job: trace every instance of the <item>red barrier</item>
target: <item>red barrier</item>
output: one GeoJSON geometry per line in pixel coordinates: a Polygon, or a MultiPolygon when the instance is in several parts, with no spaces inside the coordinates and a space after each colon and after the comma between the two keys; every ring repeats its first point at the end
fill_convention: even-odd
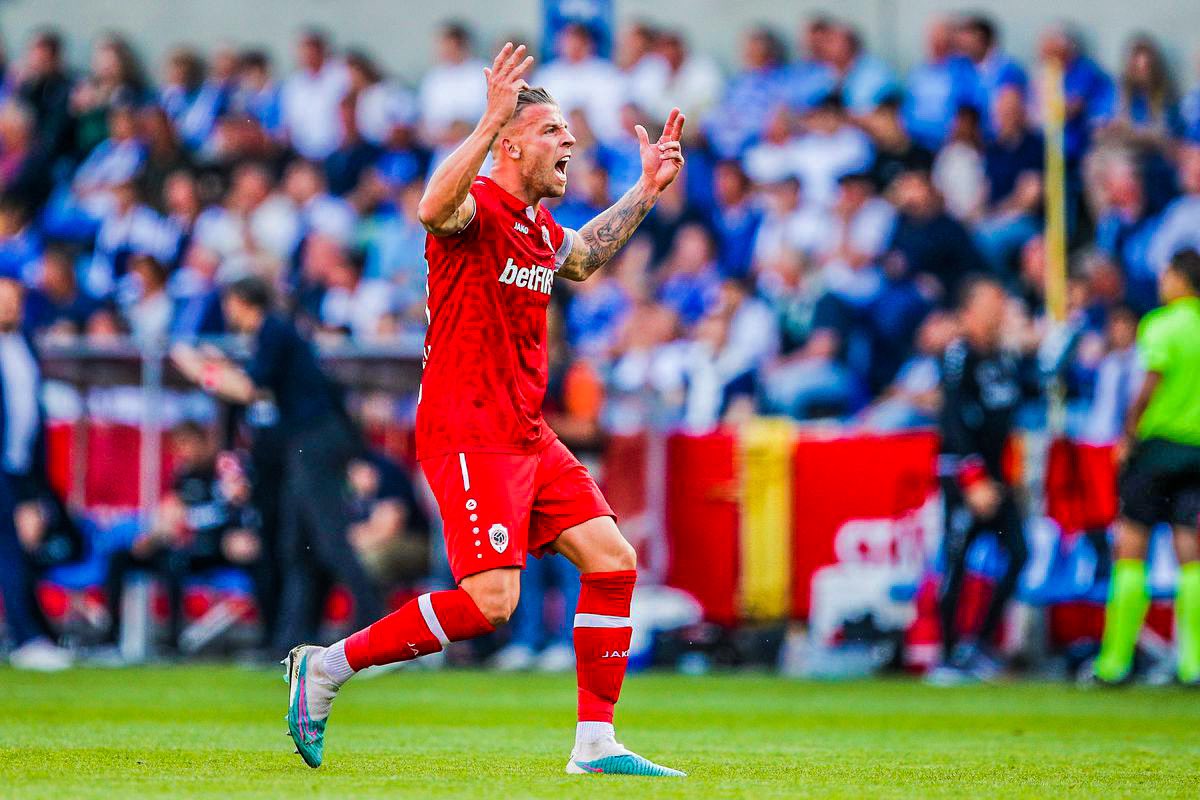
{"type": "Polygon", "coordinates": [[[1049,448],[1045,477],[1046,515],[1057,523],[1061,531],[1069,535],[1089,530],[1106,528],[1115,519],[1118,508],[1116,468],[1112,446],[1086,445],[1059,438],[1049,448]]]}
{"type": "Polygon", "coordinates": [[[736,495],[735,437],[727,432],[703,436],[675,435],[667,440],[666,531],[670,556],[666,583],[692,593],[704,609],[707,620],[730,626],[737,621],[736,601],[739,571],[738,525],[739,517],[736,495]]]}
{"type": "Polygon", "coordinates": [[[924,504],[935,487],[937,436],[929,431],[885,436],[866,436],[818,440],[801,440],[795,449],[793,475],[794,499],[793,510],[792,615],[802,620],[809,615],[812,578],[816,571],[837,561],[834,542],[841,527],[852,520],[896,519],[924,504]]]}

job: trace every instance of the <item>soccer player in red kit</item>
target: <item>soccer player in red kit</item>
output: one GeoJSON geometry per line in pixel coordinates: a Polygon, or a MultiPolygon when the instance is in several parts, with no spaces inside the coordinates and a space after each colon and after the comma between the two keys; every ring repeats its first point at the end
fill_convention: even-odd
{"type": "Polygon", "coordinates": [[[576,232],[560,227],[540,201],[564,195],[574,139],[558,106],[546,91],[529,87],[522,78],[532,63],[523,46],[507,44],[487,70],[487,110],[473,132],[434,172],[417,211],[428,235],[429,319],[416,427],[418,457],[438,503],[456,589],[422,595],[389,616],[327,648],[305,645],[293,649],[287,658],[290,689],[289,730],[303,759],[313,768],[321,764],[325,726],[334,694],[357,670],[438,652],[449,643],[487,634],[509,619],[518,602],[520,571],[528,554],[561,553],[580,569],[582,584],[574,622],[578,688],[578,725],[566,772],[682,776],[628,751],[616,741],[612,722],[626,667],[631,634],[630,603],[636,576],[635,552],[618,530],[613,513],[590,475],[550,430],[540,412],[547,383],[547,308],[555,279],[584,280],[609,260],[627,240],[683,167],[680,138],[685,119],[673,109],[656,143],[637,125],[643,175],[620,200],[576,232]],[[494,161],[490,177],[477,176],[489,153],[494,161]]]}

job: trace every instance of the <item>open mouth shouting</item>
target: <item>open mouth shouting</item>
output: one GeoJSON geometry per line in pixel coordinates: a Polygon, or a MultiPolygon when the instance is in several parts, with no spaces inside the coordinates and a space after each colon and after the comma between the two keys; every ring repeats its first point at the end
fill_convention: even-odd
{"type": "Polygon", "coordinates": [[[554,170],[555,174],[560,180],[565,181],[567,176],[567,166],[571,156],[567,155],[555,163],[554,170]]]}

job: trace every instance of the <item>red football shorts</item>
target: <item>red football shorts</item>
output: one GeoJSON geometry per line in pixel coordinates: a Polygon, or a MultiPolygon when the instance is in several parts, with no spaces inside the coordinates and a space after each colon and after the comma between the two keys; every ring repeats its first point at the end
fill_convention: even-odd
{"type": "Polygon", "coordinates": [[[589,472],[557,438],[548,446],[534,454],[478,453],[459,453],[423,460],[421,464],[439,506],[450,567],[456,582],[470,575],[501,567],[524,567],[527,552],[538,558],[550,550],[562,531],[597,517],[616,517],[589,472]]]}

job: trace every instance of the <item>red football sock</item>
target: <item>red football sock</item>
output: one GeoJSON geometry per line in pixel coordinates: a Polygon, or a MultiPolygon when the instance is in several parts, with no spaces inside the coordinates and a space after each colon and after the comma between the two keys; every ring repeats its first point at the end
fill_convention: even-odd
{"type": "Polygon", "coordinates": [[[574,622],[574,642],[577,666],[578,698],[578,720],[612,723],[615,704],[618,700],[627,664],[632,630],[629,619],[631,599],[636,578],[636,570],[585,574],[581,576],[581,589],[574,622]]]}
{"type": "Polygon", "coordinates": [[[481,613],[468,593],[460,589],[425,594],[407,603],[398,610],[345,639],[346,661],[355,672],[369,666],[405,661],[439,651],[450,642],[470,639],[491,632],[495,629],[481,613]]]}

